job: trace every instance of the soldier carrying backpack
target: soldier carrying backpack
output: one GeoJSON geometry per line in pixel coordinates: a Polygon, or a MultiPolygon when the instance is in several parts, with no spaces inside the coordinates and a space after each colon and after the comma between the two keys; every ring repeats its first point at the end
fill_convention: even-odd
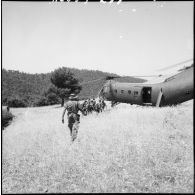
{"type": "Polygon", "coordinates": [[[64,123],[64,116],[67,109],[68,126],[70,130],[70,133],[72,142],[76,139],[78,132],[79,125],[80,121],[80,114],[78,114],[78,111],[80,111],[85,115],[83,112],[83,105],[79,103],[78,98],[79,97],[74,94],[70,94],[69,101],[65,103],[64,108],[64,110],[62,114],[62,123],[64,123]]]}

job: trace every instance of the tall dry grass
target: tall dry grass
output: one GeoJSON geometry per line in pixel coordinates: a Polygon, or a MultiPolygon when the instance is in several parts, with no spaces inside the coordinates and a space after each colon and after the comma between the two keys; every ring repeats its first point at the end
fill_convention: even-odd
{"type": "Polygon", "coordinates": [[[63,125],[61,121],[62,108],[54,106],[39,108],[16,109],[11,112],[19,117],[14,119],[13,123],[3,131],[2,184],[3,193],[26,193],[63,192],[63,193],[74,192],[167,192],[177,193],[180,192],[188,193],[193,192],[194,187],[193,152],[193,101],[188,102],[174,107],[161,108],[132,106],[124,104],[118,105],[114,108],[98,115],[95,113],[85,117],[81,117],[81,122],[77,140],[71,145],[69,131],[67,127],[67,122],[63,125]]]}

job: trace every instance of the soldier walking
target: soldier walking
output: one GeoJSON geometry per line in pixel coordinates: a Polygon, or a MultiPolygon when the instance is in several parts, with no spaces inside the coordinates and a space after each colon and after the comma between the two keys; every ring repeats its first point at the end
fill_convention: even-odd
{"type": "Polygon", "coordinates": [[[102,98],[102,110],[104,110],[106,106],[106,104],[104,100],[102,98]]]}
{"type": "Polygon", "coordinates": [[[83,110],[85,117],[88,113],[88,103],[86,99],[83,104],[83,110]]]}
{"type": "Polygon", "coordinates": [[[80,120],[80,114],[79,116],[78,111],[80,111],[85,115],[83,112],[82,107],[83,109],[83,105],[79,103],[78,98],[79,97],[74,94],[70,94],[69,101],[65,103],[64,108],[64,110],[62,114],[62,123],[64,123],[64,116],[67,109],[68,126],[70,130],[70,134],[72,142],[77,138],[78,131],[80,120]]]}

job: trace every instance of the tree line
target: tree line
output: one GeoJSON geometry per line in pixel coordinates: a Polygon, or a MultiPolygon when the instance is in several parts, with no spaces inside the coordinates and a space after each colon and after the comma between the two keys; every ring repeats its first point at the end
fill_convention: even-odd
{"type": "MultiPolygon", "coordinates": [[[[32,74],[11,70],[2,69],[2,104],[12,107],[42,106],[57,104],[63,105],[66,98],[68,98],[69,94],[74,92],[78,95],[80,99],[85,99],[90,97],[95,98],[98,92],[104,84],[105,80],[103,79],[107,76],[117,76],[119,75],[104,72],[100,71],[86,70],[85,69],[81,70],[73,68],[61,67],[56,69],[52,72],[44,74],[32,74]],[[89,82],[93,80],[95,82],[89,82]]],[[[124,78],[118,78],[122,82],[143,82],[144,80],[136,78],[130,77],[126,77],[124,78]]]]}

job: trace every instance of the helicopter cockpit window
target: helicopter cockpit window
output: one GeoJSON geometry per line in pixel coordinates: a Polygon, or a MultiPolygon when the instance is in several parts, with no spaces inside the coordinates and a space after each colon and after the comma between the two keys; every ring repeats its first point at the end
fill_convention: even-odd
{"type": "Polygon", "coordinates": [[[138,91],[134,91],[134,95],[138,95],[138,91]]]}
{"type": "Polygon", "coordinates": [[[186,95],[190,94],[190,92],[188,89],[185,94],[188,94],[186,95]]]}
{"type": "Polygon", "coordinates": [[[128,94],[131,94],[131,90],[128,90],[128,94]]]}
{"type": "Polygon", "coordinates": [[[124,90],[121,90],[121,93],[124,93],[124,90]]]}

